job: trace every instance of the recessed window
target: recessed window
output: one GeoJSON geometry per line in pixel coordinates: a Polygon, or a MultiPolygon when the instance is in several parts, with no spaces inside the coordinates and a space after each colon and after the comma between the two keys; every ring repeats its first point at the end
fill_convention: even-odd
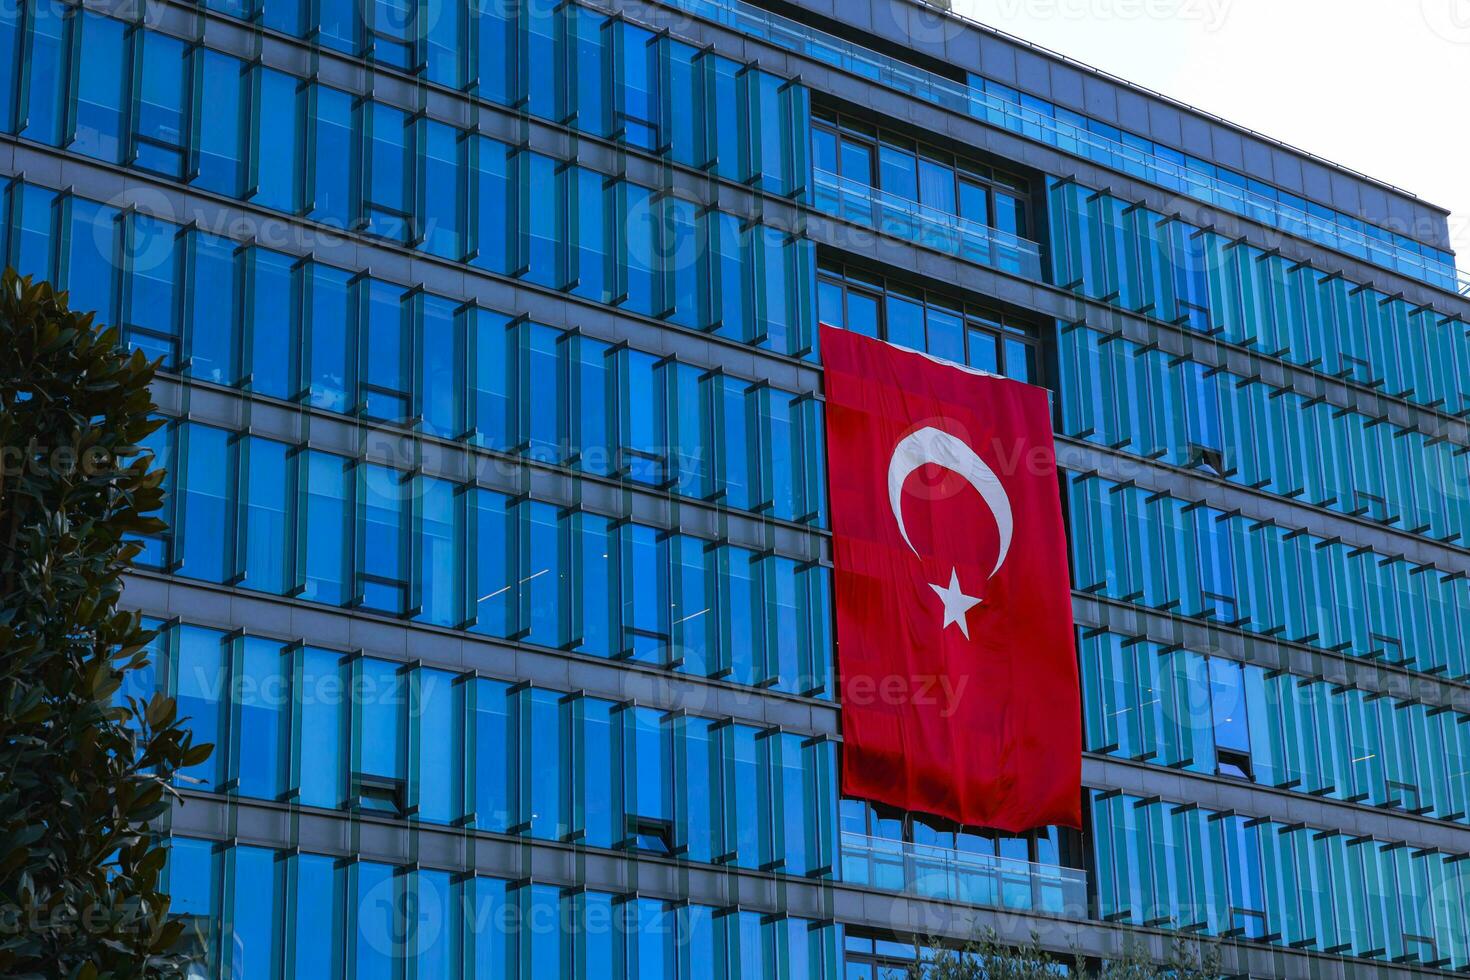
{"type": "Polygon", "coordinates": [[[1039,341],[1033,326],[996,309],[835,264],[826,264],[819,269],[819,321],[985,371],[1033,384],[1043,384],[1039,363],[1039,341]]]}
{"type": "Polygon", "coordinates": [[[1024,178],[913,140],[895,132],[878,129],[862,120],[830,109],[815,108],[813,112],[813,160],[819,182],[868,188],[896,201],[911,202],[938,215],[949,215],[1026,239],[1032,238],[1028,183],[1024,178]]]}

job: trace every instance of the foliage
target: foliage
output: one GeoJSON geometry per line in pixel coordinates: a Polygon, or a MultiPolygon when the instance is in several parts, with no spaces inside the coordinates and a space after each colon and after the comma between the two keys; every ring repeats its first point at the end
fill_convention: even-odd
{"type": "Polygon", "coordinates": [[[164,530],[150,515],[163,503],[162,477],[138,447],[159,426],[149,388],[156,366],[120,348],[117,330],[95,328],[90,315],[69,311],[66,294],[7,270],[0,278],[0,599],[0,962],[0,976],[163,977],[182,973],[175,947],[183,926],[166,920],[169,900],[159,890],[165,853],[149,826],[171,807],[173,772],[206,759],[213,747],[195,744],[179,725],[173,700],[156,695],[146,702],[118,696],[127,674],[147,666],[145,646],[152,638],[137,614],[118,611],[122,575],[142,546],[137,538],[164,530]]]}
{"type": "Polygon", "coordinates": [[[929,944],[934,951],[930,962],[910,967],[909,976],[915,980],[1056,980],[1064,976],[1113,980],[1222,980],[1218,950],[1213,944],[1193,943],[1179,937],[1173,942],[1167,963],[1157,963],[1137,946],[1128,947],[1121,958],[1093,966],[1082,957],[1057,958],[1041,948],[1035,934],[1028,944],[1019,947],[1005,945],[991,932],[959,949],[941,948],[936,941],[929,944]]]}

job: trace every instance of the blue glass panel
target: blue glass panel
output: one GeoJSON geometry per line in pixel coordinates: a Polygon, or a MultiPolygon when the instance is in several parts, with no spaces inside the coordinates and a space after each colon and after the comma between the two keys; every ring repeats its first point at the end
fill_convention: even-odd
{"type": "Polygon", "coordinates": [[[561,260],[567,174],[553,158],[528,151],[520,151],[516,158],[520,184],[520,246],[522,250],[522,268],[517,271],[531,281],[552,288],[562,288],[565,278],[561,260]]]}
{"type": "Polygon", "coordinates": [[[629,145],[652,150],[661,147],[657,52],[651,32],[625,22],[620,24],[621,70],[618,117],[614,128],[629,145]]]}
{"type": "Polygon", "coordinates": [[[124,222],[125,257],[129,274],[125,280],[124,327],[129,346],[142,349],[150,357],[163,357],[166,369],[177,366],[180,306],[179,273],[179,246],[176,225],[135,211],[124,222]]]}
{"type": "Polygon", "coordinates": [[[115,291],[118,282],[117,259],[122,227],[117,209],[73,196],[67,201],[70,212],[70,231],[63,244],[69,251],[62,257],[66,269],[64,286],[69,292],[71,309],[81,311],[95,311],[97,323],[111,324],[116,318],[115,291]]]}
{"type": "Polygon", "coordinates": [[[886,299],[886,338],[889,342],[915,350],[922,351],[926,349],[924,330],[924,309],[922,304],[917,298],[902,296],[890,290],[886,299]]]}
{"type": "Polygon", "coordinates": [[[370,59],[400,69],[406,70],[414,66],[415,4],[410,0],[371,0],[363,9],[364,15],[371,18],[370,59]]]}
{"type": "Polygon", "coordinates": [[[576,334],[567,334],[561,340],[562,355],[569,363],[568,371],[572,379],[567,390],[571,403],[569,414],[569,453],[576,466],[586,472],[603,475],[610,474],[614,468],[611,449],[610,418],[613,406],[613,396],[610,387],[614,382],[607,344],[576,334]]]}
{"type": "Polygon", "coordinates": [[[234,510],[231,497],[237,486],[235,441],[232,434],[224,430],[192,423],[181,426],[183,463],[182,496],[179,524],[175,530],[181,540],[179,573],[188,577],[214,582],[225,582],[234,572],[232,550],[229,546],[234,539],[234,510]]]}
{"type": "Polygon", "coordinates": [[[452,978],[458,976],[458,964],[454,960],[454,950],[450,916],[457,910],[451,903],[451,885],[449,873],[442,871],[418,870],[412,874],[416,900],[405,908],[412,921],[405,923],[408,937],[408,954],[413,957],[415,976],[419,978],[452,978]]]}
{"type": "Polygon", "coordinates": [[[513,244],[517,239],[518,208],[514,194],[515,186],[512,178],[514,161],[506,144],[486,137],[471,137],[472,173],[470,219],[472,223],[469,258],[470,264],[499,273],[512,272],[513,244]]]}
{"type": "Polygon", "coordinates": [[[575,263],[573,293],[601,302],[611,300],[609,285],[609,258],[613,253],[608,236],[608,214],[612,201],[612,192],[604,186],[609,178],[598,172],[583,168],[575,168],[575,212],[573,216],[575,229],[572,256],[575,263]]]}
{"type": "Polygon", "coordinates": [[[415,797],[420,818],[431,823],[447,824],[461,816],[460,793],[462,765],[461,739],[463,728],[459,697],[455,685],[455,675],[446,671],[421,668],[414,672],[410,722],[414,727],[414,751],[416,758],[415,797]]]}
{"type": "Polygon", "coordinates": [[[764,858],[762,845],[766,823],[761,805],[764,794],[761,784],[760,749],[757,741],[758,731],[743,725],[733,725],[725,729],[726,772],[725,812],[726,846],[741,867],[758,867],[764,858]]]}
{"type": "Polygon", "coordinates": [[[422,169],[420,174],[421,202],[416,219],[419,223],[416,232],[425,251],[441,257],[458,261],[464,254],[460,221],[464,211],[461,200],[461,156],[464,145],[457,128],[432,120],[422,118],[419,122],[422,160],[422,169]]]}
{"type": "Polygon", "coordinates": [[[303,99],[297,78],[273,69],[257,66],[254,79],[255,90],[254,119],[256,147],[256,159],[252,172],[254,184],[253,200],[264,207],[295,214],[299,206],[299,178],[298,167],[301,157],[299,116],[303,99]]]}
{"type": "Polygon", "coordinates": [[[662,250],[662,229],[661,206],[655,201],[651,190],[628,182],[621,182],[618,188],[622,201],[619,227],[625,237],[620,252],[625,264],[622,278],[623,306],[646,317],[664,313],[661,284],[662,250]]]}
{"type": "Polygon", "coordinates": [[[15,126],[15,99],[10,93],[14,93],[19,80],[24,23],[19,7],[13,6],[0,16],[0,93],[7,93],[6,97],[0,99],[0,132],[10,133],[15,126]]]}
{"type": "MultiPolygon", "coordinates": [[[[678,914],[675,908],[655,899],[634,899],[625,903],[626,927],[630,934],[629,950],[633,955],[627,966],[627,976],[650,980],[673,980],[675,964],[675,932],[678,914]]],[[[792,972],[791,977],[803,976],[792,972]]]]}
{"type": "Polygon", "coordinates": [[[523,885],[508,894],[508,901],[517,907],[512,920],[520,924],[514,937],[519,947],[519,966],[530,977],[563,977],[571,975],[569,949],[564,949],[563,937],[569,941],[572,937],[562,928],[550,924],[568,921],[562,916],[570,913],[562,908],[560,889],[549,885],[523,885]],[[540,928],[531,923],[543,923],[540,928]]]}
{"type": "Polygon", "coordinates": [[[356,349],[356,331],[350,273],[314,262],[303,271],[303,287],[307,290],[305,335],[308,396],[311,405],[336,412],[348,412],[354,404],[356,349]]]}
{"type": "Polygon", "coordinates": [[[669,632],[668,624],[669,596],[666,543],[656,529],[627,523],[618,530],[620,576],[622,603],[621,623],[623,631],[620,656],[647,663],[663,663],[668,652],[669,632]]]}
{"type": "Polygon", "coordinates": [[[352,463],[340,457],[311,450],[307,454],[306,472],[305,564],[302,598],[331,605],[341,605],[350,598],[346,578],[351,537],[352,463]]]}
{"type": "Polygon", "coordinates": [[[310,88],[314,155],[311,161],[311,179],[307,212],[311,218],[328,224],[334,228],[345,229],[353,223],[355,202],[352,197],[358,181],[353,162],[355,140],[353,97],[346,92],[317,83],[310,88]]]}
{"type": "Polygon", "coordinates": [[[293,686],[293,696],[299,708],[301,732],[295,751],[306,764],[298,766],[300,801],[306,805],[335,809],[341,807],[345,794],[347,702],[347,686],[339,653],[307,646],[300,653],[300,683],[293,686]]]}
{"type": "Polygon", "coordinates": [[[663,201],[663,220],[661,250],[664,277],[661,316],[665,316],[672,322],[686,327],[697,328],[703,325],[703,297],[701,293],[701,279],[705,269],[704,239],[700,232],[698,209],[693,202],[667,196],[663,201]]]}
{"type": "MultiPolygon", "coordinates": [[[[222,745],[225,732],[225,709],[228,692],[228,668],[223,635],[216,631],[183,625],[176,631],[177,647],[176,697],[180,719],[185,721],[195,744],[222,745]]],[[[179,784],[210,791],[217,788],[224,768],[225,751],[215,751],[206,761],[179,770],[179,784]]]]}
{"type": "Polygon", "coordinates": [[[396,874],[392,866],[364,860],[349,867],[349,878],[355,885],[351,899],[355,929],[351,938],[355,980],[399,980],[404,959],[404,942],[407,937],[406,918],[412,905],[405,894],[403,877],[396,874]]]}
{"type": "Polygon", "coordinates": [[[681,662],[684,670],[699,676],[707,676],[714,671],[718,616],[714,607],[716,592],[709,563],[712,559],[707,541],[685,535],[674,538],[676,576],[671,612],[673,632],[673,659],[681,662]]]}
{"type": "Polygon", "coordinates": [[[578,781],[582,807],[582,829],[586,845],[610,848],[622,844],[626,832],[619,800],[618,785],[624,770],[622,755],[622,719],[624,712],[610,702],[595,698],[581,698],[575,705],[581,716],[581,741],[585,757],[578,761],[573,777],[578,781]]]}
{"type": "Polygon", "coordinates": [[[280,875],[274,852],[260,847],[236,846],[230,852],[233,874],[234,907],[231,911],[233,941],[228,951],[231,969],[230,976],[272,980],[280,976],[279,961],[280,936],[277,925],[277,914],[281,906],[280,875]]]}
{"type": "Polygon", "coordinates": [[[560,365],[560,343],[562,332],[547,325],[523,322],[516,331],[519,361],[516,406],[518,438],[517,445],[527,457],[557,464],[564,460],[564,418],[567,401],[565,395],[565,377],[560,365]]]}
{"type": "Polygon", "coordinates": [[[289,735],[289,707],[291,703],[290,664],[279,643],[256,637],[247,637],[240,641],[241,649],[239,653],[240,675],[234,684],[238,700],[238,726],[230,738],[238,755],[236,774],[240,795],[265,799],[276,799],[283,789],[287,762],[285,758],[289,735]]]}
{"type": "Polygon", "coordinates": [[[185,299],[187,373],[194,378],[224,385],[234,385],[239,379],[239,340],[236,303],[222,300],[240,295],[237,288],[239,260],[234,241],[194,230],[188,234],[188,293],[185,299]]]}
{"type": "Polygon", "coordinates": [[[570,779],[565,741],[565,707],[558,692],[530,688],[519,694],[520,710],[529,715],[522,724],[522,732],[532,736],[529,743],[521,745],[522,763],[529,776],[522,781],[529,788],[529,811],[524,815],[530,836],[557,841],[569,831],[569,815],[566,806],[566,786],[570,779]]]}
{"type": "Polygon", "coordinates": [[[364,231],[400,242],[409,240],[414,156],[408,138],[408,113],[383,103],[373,102],[360,108],[366,170],[363,199],[364,231]]]}
{"type": "Polygon", "coordinates": [[[791,128],[788,107],[788,83],[786,79],[761,71],[754,71],[755,96],[759,119],[757,128],[760,176],[760,187],[771,193],[783,194],[793,189],[794,183],[790,169],[791,128]]]}
{"type": "MultiPolygon", "coordinates": [[[[164,488],[166,493],[171,492],[175,432],[173,426],[165,425],[147,436],[140,445],[141,455],[149,460],[148,471],[153,472],[161,468],[165,469],[164,488]]],[[[133,560],[137,566],[159,569],[165,567],[170,559],[171,532],[166,531],[158,534],[145,536],[127,535],[125,540],[141,542],[145,547],[133,560]]],[[[165,503],[164,507],[152,516],[168,517],[169,503],[165,503]]]]}
{"type": "Polygon", "coordinates": [[[506,106],[512,101],[514,84],[511,71],[517,59],[513,56],[515,41],[512,29],[514,9],[499,0],[469,0],[468,23],[473,36],[471,53],[474,69],[472,83],[475,94],[480,98],[506,106]]]}
{"type": "Polygon", "coordinates": [[[360,699],[356,707],[360,714],[358,743],[354,773],[392,780],[404,780],[406,775],[405,721],[408,707],[408,677],[398,664],[371,658],[362,658],[359,663],[353,696],[360,699]]]}
{"type": "Polygon", "coordinates": [[[358,597],[365,608],[396,614],[408,612],[408,526],[412,479],[396,470],[374,464],[365,464],[362,468],[363,514],[358,597]]]}
{"type": "Polygon", "coordinates": [[[362,345],[359,353],[360,401],[369,416],[391,421],[405,420],[409,414],[409,385],[411,344],[402,288],[394,284],[379,280],[359,280],[358,297],[362,318],[362,345]]]}
{"type": "Polygon", "coordinates": [[[813,835],[815,815],[809,803],[815,803],[815,794],[810,783],[805,763],[806,750],[802,746],[803,736],[782,733],[779,737],[779,773],[774,777],[780,780],[782,797],[778,813],[782,824],[784,867],[787,873],[804,874],[812,868],[812,855],[809,851],[809,843],[813,835]]]}
{"type": "Polygon", "coordinates": [[[649,708],[632,708],[624,710],[625,736],[624,796],[626,816],[639,820],[638,828],[629,827],[629,832],[635,834],[635,845],[643,849],[662,849],[672,844],[673,793],[672,768],[672,740],[670,730],[660,712],[649,708]],[[649,823],[667,826],[670,832],[660,840],[644,831],[649,823]]]}
{"type": "Polygon", "coordinates": [[[328,48],[350,54],[357,54],[360,45],[362,12],[359,4],[351,0],[318,0],[315,6],[318,14],[319,43],[328,48]]]}
{"type": "Polygon", "coordinates": [[[527,641],[546,646],[558,646],[562,640],[562,617],[561,606],[564,587],[557,510],[552,504],[526,500],[516,505],[520,551],[520,574],[519,581],[520,603],[520,630],[527,641]]]}
{"type": "Polygon", "coordinates": [[[708,235],[709,290],[713,299],[710,315],[710,325],[721,335],[741,340],[749,340],[752,327],[750,289],[746,273],[746,237],[741,231],[739,218],[720,212],[708,212],[704,218],[708,235]]]}
{"type": "Polygon", "coordinates": [[[473,718],[474,760],[473,772],[475,828],[504,833],[515,823],[518,803],[516,754],[519,742],[512,721],[507,684],[485,679],[473,679],[475,709],[473,718]]]}
{"type": "Polygon", "coordinates": [[[57,0],[38,0],[27,8],[25,20],[27,31],[28,54],[21,63],[28,59],[27,102],[22,108],[20,136],[53,146],[61,144],[65,119],[65,94],[68,77],[67,60],[68,5],[57,0]]]}
{"type": "Polygon", "coordinates": [[[187,84],[187,48],[183,40],[146,30],[136,36],[141,39],[140,82],[134,107],[136,113],[133,124],[135,166],[176,178],[182,176],[186,130],[185,108],[187,84]]]}
{"type": "Polygon", "coordinates": [[[705,129],[707,125],[703,84],[704,74],[700,67],[700,52],[690,45],[667,37],[661,43],[661,76],[666,94],[663,100],[663,136],[675,161],[684,165],[698,167],[704,164],[705,129]]]}
{"type": "Polygon", "coordinates": [[[679,977],[694,976],[718,964],[718,953],[714,909],[706,906],[687,905],[677,911],[679,935],[679,977]]]}
{"type": "Polygon", "coordinates": [[[417,543],[419,620],[457,629],[464,620],[461,586],[463,575],[459,546],[462,536],[463,497],[454,483],[419,476],[419,522],[417,543]]]}
{"type": "Polygon", "coordinates": [[[749,132],[748,114],[742,104],[740,75],[744,67],[726,58],[712,54],[706,54],[701,59],[705,67],[711,117],[705,130],[714,135],[714,145],[708,148],[715,171],[721,177],[738,181],[744,179],[741,148],[745,133],[749,132]]]}
{"type": "Polygon", "coordinates": [[[721,665],[737,683],[752,685],[765,679],[763,645],[765,640],[764,607],[756,579],[755,554],[745,549],[724,545],[719,551],[720,571],[726,584],[721,596],[721,665]]]}
{"type": "Polygon", "coordinates": [[[293,549],[291,518],[295,502],[295,455],[287,444],[249,435],[244,441],[245,491],[245,523],[243,536],[244,558],[241,583],[247,588],[278,595],[290,588],[291,556],[293,549]]]}
{"type": "MultiPolygon", "coordinates": [[[[87,54],[78,60],[74,100],[75,118],[69,150],[112,163],[121,163],[124,143],[122,94],[126,89],[131,67],[125,38],[126,26],[122,21],[87,12],[79,14],[80,25],[72,28],[81,31],[81,47],[87,54]]],[[[9,103],[11,89],[6,87],[4,101],[9,103]]]]}
{"type": "Polygon", "coordinates": [[[558,5],[544,0],[530,0],[510,9],[518,11],[518,54],[519,86],[513,97],[524,101],[529,112],[544,119],[559,120],[564,114],[560,107],[563,85],[556,76],[554,67],[561,64],[557,45],[561,16],[558,5]]]}
{"type": "Polygon", "coordinates": [[[675,722],[676,736],[682,740],[678,757],[682,762],[682,770],[675,774],[685,806],[676,839],[685,846],[688,859],[699,862],[710,862],[723,851],[723,839],[719,800],[722,773],[720,738],[709,719],[686,716],[675,722]]]}
{"type": "Polygon", "coordinates": [[[472,601],[470,630],[503,638],[517,629],[519,603],[515,572],[518,562],[514,521],[505,496],[486,490],[472,489],[470,500],[472,581],[467,586],[472,601]]]}
{"type": "Polygon", "coordinates": [[[291,256],[257,247],[249,250],[247,262],[245,337],[245,366],[249,374],[250,390],[279,398],[291,398],[298,390],[299,343],[297,338],[296,285],[291,256]]]}
{"type": "Polygon", "coordinates": [[[766,659],[763,672],[783,690],[797,690],[800,683],[801,670],[798,633],[799,629],[797,590],[794,560],[779,556],[767,556],[760,561],[766,621],[766,659]]]}
{"type": "Polygon", "coordinates": [[[653,354],[625,348],[614,352],[618,381],[617,451],[617,472],[639,483],[661,486],[666,478],[667,424],[665,407],[667,396],[664,367],[653,354]]]}
{"type": "Polygon", "coordinates": [[[509,317],[483,309],[471,308],[464,312],[466,319],[466,340],[470,351],[468,360],[472,374],[468,424],[473,434],[471,441],[479,445],[502,450],[510,448],[515,440],[511,425],[516,415],[512,392],[512,371],[515,334],[509,330],[509,317]]]}
{"type": "Polygon", "coordinates": [[[794,259],[794,243],[786,241],[786,233],[762,226],[755,243],[761,254],[757,267],[761,274],[759,335],[763,336],[766,347],[783,354],[796,352],[800,325],[795,300],[795,282],[791,264],[794,259]]]}
{"type": "Polygon", "coordinates": [[[290,879],[294,892],[295,920],[291,923],[295,942],[288,961],[291,976],[341,980],[345,957],[342,943],[345,877],[332,858],[320,855],[301,854],[291,857],[290,879]]]}
{"type": "Polygon", "coordinates": [[[245,64],[237,59],[208,49],[200,49],[198,56],[200,97],[207,110],[198,114],[199,122],[196,139],[194,184],[231,197],[241,196],[246,161],[245,102],[247,78],[245,64]]]}
{"type": "Polygon", "coordinates": [[[449,439],[458,438],[465,430],[465,329],[467,316],[460,316],[453,304],[434,295],[418,294],[415,301],[419,332],[419,375],[417,391],[422,428],[426,432],[449,439]]]}
{"type": "Polygon", "coordinates": [[[171,915],[184,917],[189,924],[185,932],[198,946],[190,957],[191,969],[197,969],[200,975],[209,975],[219,971],[218,926],[221,902],[221,877],[220,858],[212,842],[175,837],[169,841],[165,883],[171,902],[169,910],[171,915]]]}
{"type": "Polygon", "coordinates": [[[425,75],[432,83],[459,89],[463,81],[461,67],[463,60],[461,53],[467,25],[465,4],[456,2],[420,8],[416,16],[427,22],[422,28],[425,56],[425,75]]]}
{"type": "Polygon", "coordinates": [[[305,0],[263,0],[261,20],[267,28],[279,31],[290,36],[299,37],[304,35],[306,28],[304,21],[303,10],[305,6],[305,0]]]}
{"type": "Polygon", "coordinates": [[[606,85],[611,60],[607,36],[607,19],[595,11],[579,5],[570,5],[565,8],[566,26],[572,50],[570,58],[573,74],[569,80],[575,112],[574,126],[582,132],[600,136],[608,135],[609,108],[607,104],[606,85]]]}
{"type": "Polygon", "coordinates": [[[584,512],[571,515],[565,519],[571,522],[576,576],[570,596],[577,609],[572,640],[581,640],[573,648],[582,652],[609,657],[617,648],[617,622],[618,608],[613,550],[614,533],[610,529],[611,521],[607,518],[584,512]]]}

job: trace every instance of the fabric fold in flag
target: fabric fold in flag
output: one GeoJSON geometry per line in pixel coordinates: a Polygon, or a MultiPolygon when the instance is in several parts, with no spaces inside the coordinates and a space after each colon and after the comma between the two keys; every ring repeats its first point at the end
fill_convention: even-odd
{"type": "Polygon", "coordinates": [[[839,670],[841,674],[844,795],[970,824],[1017,833],[1046,825],[1081,827],[1081,709],[1067,560],[1048,394],[1041,388],[967,369],[824,325],[820,335],[825,368],[839,670]]]}

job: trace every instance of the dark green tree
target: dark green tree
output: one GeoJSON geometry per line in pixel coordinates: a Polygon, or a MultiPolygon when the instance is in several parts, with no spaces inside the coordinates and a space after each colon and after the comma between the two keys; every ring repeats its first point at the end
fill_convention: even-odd
{"type": "Polygon", "coordinates": [[[1093,967],[1083,957],[1058,957],[1042,949],[1035,935],[1022,946],[1005,945],[991,932],[959,949],[943,948],[936,942],[929,943],[933,953],[929,962],[909,967],[908,975],[915,980],[1056,980],[1063,976],[1109,980],[1222,980],[1218,949],[1210,944],[1178,939],[1172,944],[1167,962],[1157,963],[1138,947],[1128,947],[1120,958],[1093,967]]]}
{"type": "Polygon", "coordinates": [[[66,294],[7,270],[0,279],[0,684],[0,975],[7,977],[160,977],[180,974],[179,922],[167,920],[169,899],[159,891],[165,853],[150,825],[169,810],[175,770],[205,760],[213,747],[192,744],[171,700],[158,694],[145,701],[118,697],[126,674],[146,665],[145,646],[152,637],[137,614],[118,611],[122,576],[142,547],[139,538],[165,529],[152,515],[163,503],[162,470],[152,470],[140,443],[160,426],[149,389],[156,365],[121,348],[117,330],[94,328],[92,315],[70,311],[66,294]]]}

